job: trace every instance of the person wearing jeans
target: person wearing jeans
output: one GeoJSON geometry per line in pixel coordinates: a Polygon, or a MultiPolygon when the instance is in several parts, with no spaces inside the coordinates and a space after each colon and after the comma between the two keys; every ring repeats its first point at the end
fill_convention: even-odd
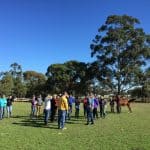
{"type": "Polygon", "coordinates": [[[87,124],[85,125],[89,125],[90,121],[92,125],[93,124],[94,124],[93,114],[94,104],[94,98],[93,94],[91,94],[87,101],[87,124]]]}
{"type": "Polygon", "coordinates": [[[64,92],[64,95],[60,98],[58,110],[58,129],[63,129],[61,130],[68,129],[65,127],[65,123],[66,113],[68,110],[68,99],[67,101],[68,93],[66,92],[64,92]]]}
{"type": "Polygon", "coordinates": [[[52,96],[48,95],[45,99],[44,104],[44,124],[47,125],[48,124],[48,120],[50,115],[51,106],[51,102],[52,96]]]}
{"type": "Polygon", "coordinates": [[[8,100],[7,98],[7,116],[8,118],[12,116],[12,102],[14,101],[12,96],[9,96],[8,100]]]}
{"type": "Polygon", "coordinates": [[[7,100],[5,96],[4,94],[1,100],[1,119],[3,119],[5,115],[6,106],[7,104],[7,100]]]}
{"type": "Polygon", "coordinates": [[[0,120],[2,120],[2,104],[3,106],[2,102],[3,103],[1,95],[0,96],[0,120]]]}

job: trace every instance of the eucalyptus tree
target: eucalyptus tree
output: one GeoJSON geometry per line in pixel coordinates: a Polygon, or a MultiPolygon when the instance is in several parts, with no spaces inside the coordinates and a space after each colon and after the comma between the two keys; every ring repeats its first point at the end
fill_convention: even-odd
{"type": "Polygon", "coordinates": [[[106,22],[98,29],[98,33],[93,40],[91,46],[90,44],[91,50],[91,55],[92,57],[96,57],[96,61],[98,65],[98,69],[97,71],[99,82],[100,80],[103,84],[104,82],[105,87],[111,89],[109,90],[115,91],[119,93],[124,91],[136,85],[135,79],[138,75],[138,72],[140,72],[142,66],[146,65],[146,60],[150,58],[150,35],[147,35],[143,30],[143,29],[138,26],[140,23],[138,19],[130,16],[124,15],[120,16],[116,15],[112,15],[107,17],[106,22]]]}

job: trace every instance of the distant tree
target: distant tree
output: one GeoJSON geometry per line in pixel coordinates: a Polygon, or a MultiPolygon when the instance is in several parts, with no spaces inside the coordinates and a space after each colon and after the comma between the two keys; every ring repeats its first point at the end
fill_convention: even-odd
{"type": "Polygon", "coordinates": [[[11,67],[10,72],[12,75],[14,79],[19,78],[21,79],[22,77],[22,72],[23,74],[21,65],[19,65],[19,64],[15,62],[16,63],[11,64],[10,67],[11,67]]]}
{"type": "Polygon", "coordinates": [[[6,73],[5,73],[0,81],[0,92],[1,94],[5,94],[7,96],[11,95],[12,93],[13,95],[13,89],[14,85],[12,76],[10,75],[12,74],[6,73]]]}
{"type": "Polygon", "coordinates": [[[27,71],[23,73],[24,78],[24,82],[26,86],[27,90],[27,95],[28,97],[33,95],[34,94],[44,94],[46,89],[45,90],[46,78],[44,74],[33,71],[27,71]]]}
{"type": "Polygon", "coordinates": [[[108,17],[104,25],[101,26],[98,31],[99,32],[95,37],[91,45],[91,53],[92,57],[96,56],[97,60],[96,61],[98,65],[98,69],[97,72],[99,81],[105,85],[105,88],[109,88],[109,89],[117,92],[120,93],[136,85],[135,78],[139,75],[137,74],[141,71],[141,67],[146,64],[146,60],[150,58],[150,35],[146,35],[142,28],[138,28],[137,25],[140,23],[139,20],[130,16],[125,15],[121,16],[113,15],[112,16],[108,16],[108,17]]]}
{"type": "Polygon", "coordinates": [[[70,61],[68,61],[62,64],[53,64],[48,67],[47,72],[46,74],[48,78],[47,82],[47,86],[49,90],[53,93],[57,93],[61,92],[65,90],[69,91],[71,93],[77,94],[84,93],[87,88],[86,87],[86,82],[84,82],[86,78],[87,64],[83,62],[80,62],[72,60],[70,61]]]}
{"type": "Polygon", "coordinates": [[[49,66],[47,70],[46,76],[48,77],[47,84],[47,88],[53,93],[58,93],[63,91],[67,89],[68,87],[68,85],[70,77],[68,73],[67,74],[68,69],[66,65],[62,64],[53,64],[49,66]]]}

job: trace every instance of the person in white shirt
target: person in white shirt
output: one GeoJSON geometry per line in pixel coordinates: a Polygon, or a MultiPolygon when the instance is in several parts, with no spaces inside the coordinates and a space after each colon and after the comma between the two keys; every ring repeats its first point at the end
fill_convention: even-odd
{"type": "Polygon", "coordinates": [[[48,120],[50,115],[51,107],[51,102],[52,96],[51,95],[47,95],[46,99],[45,97],[44,106],[44,122],[46,126],[48,124],[48,120]]]}

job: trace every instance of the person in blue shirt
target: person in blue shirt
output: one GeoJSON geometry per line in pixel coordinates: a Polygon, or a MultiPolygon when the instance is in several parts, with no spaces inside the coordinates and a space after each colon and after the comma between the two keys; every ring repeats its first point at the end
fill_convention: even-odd
{"type": "Polygon", "coordinates": [[[72,106],[74,102],[75,101],[73,96],[71,95],[69,95],[68,102],[68,120],[72,119],[71,118],[72,110],[72,106]]]}
{"type": "Polygon", "coordinates": [[[2,100],[2,96],[0,94],[0,121],[2,118],[2,102],[3,104],[2,100]]]}
{"type": "Polygon", "coordinates": [[[0,119],[3,119],[5,114],[6,107],[7,103],[7,99],[6,98],[4,94],[2,98],[0,98],[1,99],[0,102],[0,106],[1,104],[0,108],[1,112],[0,113],[0,119]]]}

